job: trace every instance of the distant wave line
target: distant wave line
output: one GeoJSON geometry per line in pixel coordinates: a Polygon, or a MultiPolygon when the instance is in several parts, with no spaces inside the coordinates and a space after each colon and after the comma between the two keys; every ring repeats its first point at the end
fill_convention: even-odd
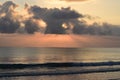
{"type": "Polygon", "coordinates": [[[91,63],[87,62],[83,63],[82,62],[78,63],[79,62],[74,62],[60,63],[48,63],[34,64],[0,64],[0,69],[20,69],[27,68],[40,67],[85,67],[89,66],[87,67],[92,66],[109,66],[120,65],[120,62],[116,62],[110,61],[108,62],[89,62],[91,63]]]}

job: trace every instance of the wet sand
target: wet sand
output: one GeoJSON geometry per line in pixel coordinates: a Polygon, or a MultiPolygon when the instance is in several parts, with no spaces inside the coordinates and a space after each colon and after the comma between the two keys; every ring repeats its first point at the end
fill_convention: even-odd
{"type": "Polygon", "coordinates": [[[0,78],[0,80],[120,80],[120,75],[119,77],[120,73],[120,72],[109,72],[107,73],[99,73],[85,74],[70,75],[53,76],[35,76],[21,77],[6,77],[0,78]]]}

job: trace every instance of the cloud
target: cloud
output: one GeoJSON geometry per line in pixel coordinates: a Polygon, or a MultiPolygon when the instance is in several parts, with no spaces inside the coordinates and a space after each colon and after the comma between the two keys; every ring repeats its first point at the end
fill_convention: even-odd
{"type": "Polygon", "coordinates": [[[88,25],[85,23],[84,22],[82,23],[79,22],[79,24],[74,23],[76,24],[74,24],[73,33],[76,34],[84,34],[97,35],[113,35],[120,36],[120,31],[119,33],[120,27],[119,25],[114,25],[107,23],[101,23],[103,24],[96,23],[96,22],[90,25],[88,25]]]}
{"type": "Polygon", "coordinates": [[[62,1],[73,2],[77,2],[75,1],[79,2],[82,2],[87,1],[89,0],[59,0],[62,1]]]}
{"type": "Polygon", "coordinates": [[[38,32],[46,34],[81,34],[99,35],[120,35],[120,25],[114,25],[107,23],[103,22],[105,23],[100,24],[96,22],[92,23],[94,24],[88,25],[87,22],[82,18],[86,18],[90,20],[94,20],[95,19],[100,17],[94,17],[88,14],[86,15],[87,14],[78,13],[78,12],[74,10],[69,7],[65,8],[53,8],[47,9],[49,8],[43,8],[39,6],[35,5],[33,6],[29,6],[26,2],[25,4],[25,8],[23,8],[23,11],[18,12],[14,10],[18,7],[18,5],[11,1],[4,2],[6,3],[1,4],[0,9],[0,33],[16,33],[14,32],[22,33],[35,34],[33,33],[38,32]]]}
{"type": "Polygon", "coordinates": [[[28,10],[30,14],[31,14],[35,15],[32,17],[35,19],[41,19],[46,22],[47,25],[46,28],[45,34],[65,34],[66,32],[66,31],[62,25],[63,23],[67,23],[71,20],[80,18],[85,17],[83,15],[73,10],[72,11],[70,7],[66,8],[60,8],[62,9],[54,8],[52,9],[42,8],[38,6],[31,6],[28,10]]]}
{"type": "Polygon", "coordinates": [[[83,15],[88,19],[91,20],[100,19],[100,17],[98,16],[92,16],[88,14],[83,15]]]}
{"type": "Polygon", "coordinates": [[[9,1],[5,2],[2,6],[1,4],[0,11],[0,32],[3,33],[12,33],[16,32],[17,29],[20,25],[18,21],[16,19],[14,15],[15,13],[14,9],[18,6],[17,5],[11,1],[9,1]]]}
{"type": "Polygon", "coordinates": [[[39,30],[39,26],[38,25],[35,21],[35,19],[33,22],[33,19],[30,19],[26,21],[25,24],[25,31],[26,29],[27,33],[32,34],[35,32],[39,30]]]}
{"type": "Polygon", "coordinates": [[[83,15],[79,13],[75,12],[77,11],[71,10],[70,11],[70,7],[66,8],[62,8],[62,9],[57,11],[57,10],[53,12],[51,16],[56,19],[73,19],[83,17],[83,15]]]}

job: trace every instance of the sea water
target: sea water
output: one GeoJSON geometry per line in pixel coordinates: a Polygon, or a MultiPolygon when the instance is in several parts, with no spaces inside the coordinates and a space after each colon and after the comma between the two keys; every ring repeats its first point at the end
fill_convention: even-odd
{"type": "Polygon", "coordinates": [[[58,62],[96,62],[113,61],[120,61],[120,48],[0,48],[0,63],[13,63],[11,64],[16,63],[41,63],[58,62]]]}
{"type": "MultiPolygon", "coordinates": [[[[19,48],[5,47],[1,47],[0,50],[0,64],[37,64],[54,63],[91,63],[108,62],[120,62],[120,48],[19,48]]],[[[30,76],[24,77],[25,76],[13,77],[1,77],[0,80],[37,80],[73,80],[108,80],[113,79],[120,80],[120,76],[119,78],[120,73],[119,71],[117,72],[97,73],[78,74],[60,75],[59,76],[53,75],[49,76],[51,75],[34,76],[30,76]]],[[[113,66],[105,65],[107,66],[94,66],[76,67],[54,67],[50,68],[46,67],[33,68],[15,69],[0,69],[1,73],[0,72],[1,76],[3,71],[5,73],[12,72],[33,72],[53,72],[76,71],[90,69],[88,70],[94,69],[92,70],[107,69],[111,69],[120,68],[120,66],[119,65],[113,66]]]]}

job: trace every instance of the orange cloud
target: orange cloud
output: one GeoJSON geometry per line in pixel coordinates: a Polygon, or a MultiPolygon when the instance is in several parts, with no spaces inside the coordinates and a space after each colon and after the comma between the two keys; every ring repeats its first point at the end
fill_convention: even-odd
{"type": "Polygon", "coordinates": [[[88,1],[86,0],[62,0],[60,1],[65,1],[69,2],[78,1],[82,2],[83,1],[88,1]]]}

